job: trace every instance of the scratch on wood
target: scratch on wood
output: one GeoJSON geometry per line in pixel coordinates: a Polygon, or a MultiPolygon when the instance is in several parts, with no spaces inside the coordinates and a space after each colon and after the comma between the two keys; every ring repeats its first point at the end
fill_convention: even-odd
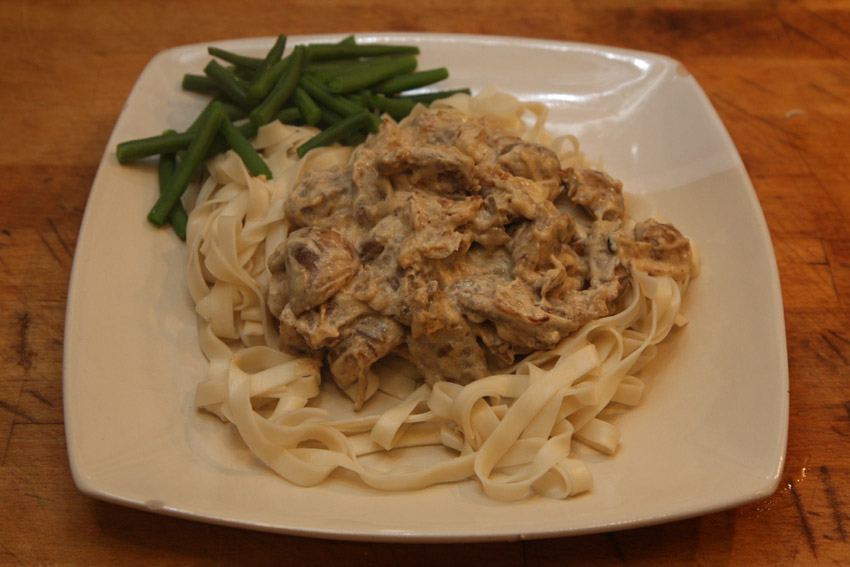
{"type": "Polygon", "coordinates": [[[814,17],[830,28],[846,36],[848,35],[848,32],[842,27],[838,25],[831,19],[826,17],[818,11],[808,9],[807,12],[814,17]]]}
{"type": "Polygon", "coordinates": [[[834,330],[830,329],[827,329],[826,333],[828,333],[833,337],[845,343],[846,344],[850,345],[850,340],[849,340],[839,333],[834,330]]]}
{"type": "Polygon", "coordinates": [[[390,552],[393,559],[393,561],[395,565],[399,565],[401,564],[399,558],[398,554],[397,554],[395,546],[390,546],[390,552]]]}
{"type": "Polygon", "coordinates": [[[536,548],[533,543],[527,540],[522,540],[521,544],[522,560],[523,565],[529,565],[539,566],[540,562],[536,552],[536,548]]]}
{"type": "Polygon", "coordinates": [[[61,264],[63,262],[48,242],[41,231],[37,231],[39,236],[46,247],[50,253],[57,262],[61,264]]]}
{"type": "Polygon", "coordinates": [[[813,83],[806,86],[810,89],[818,92],[833,99],[833,101],[846,106],[848,104],[847,100],[843,97],[838,95],[824,88],[820,85],[813,83]]]}
{"type": "Polygon", "coordinates": [[[840,539],[843,543],[847,541],[846,531],[843,522],[843,518],[842,507],[836,491],[831,479],[831,475],[827,466],[821,466],[820,469],[823,475],[824,485],[825,485],[833,519],[836,524],[836,528],[840,539]]]}
{"type": "Polygon", "coordinates": [[[845,365],[850,364],[850,363],[845,355],[831,339],[827,332],[821,332],[821,336],[824,340],[829,346],[836,355],[842,360],[845,365]]]}
{"type": "Polygon", "coordinates": [[[45,501],[51,501],[53,500],[37,494],[31,493],[24,493],[25,496],[45,501]]]}
{"type": "Polygon", "coordinates": [[[790,482],[788,486],[793,497],[794,503],[801,521],[803,531],[810,549],[815,557],[817,557],[817,548],[811,528],[807,519],[805,511],[795,487],[794,483],[790,482]]]}
{"type": "Polygon", "coordinates": [[[52,230],[56,236],[65,251],[69,256],[73,257],[73,252],[65,241],[60,232],[57,226],[54,221],[50,217],[47,220],[52,230]]]}
{"type": "Polygon", "coordinates": [[[776,91],[768,88],[762,81],[757,81],[750,78],[743,74],[737,74],[736,78],[756,89],[760,90],[768,94],[776,96],[776,91]]]}
{"type": "Polygon", "coordinates": [[[754,114],[743,107],[735,103],[731,100],[727,98],[716,97],[715,99],[757,124],[766,126],[771,131],[783,135],[796,147],[794,140],[800,138],[796,133],[787,131],[767,118],[754,114]]]}
{"type": "Polygon", "coordinates": [[[32,365],[32,358],[35,353],[29,349],[28,339],[28,335],[30,323],[30,316],[28,311],[18,315],[19,330],[18,331],[18,342],[16,349],[18,356],[18,364],[28,370],[32,365]]]}
{"type": "Polygon", "coordinates": [[[837,51],[827,44],[797,26],[790,24],[787,20],[777,13],[778,18],[783,28],[794,32],[816,45],[820,46],[833,56],[844,59],[844,55],[837,51]]]}
{"type": "Polygon", "coordinates": [[[607,537],[611,544],[615,555],[623,564],[627,564],[627,560],[625,555],[620,545],[615,532],[608,532],[607,537]]]}
{"type": "Polygon", "coordinates": [[[27,390],[27,393],[35,398],[42,403],[52,408],[54,405],[51,401],[37,392],[32,390],[27,390]]]}
{"type": "Polygon", "coordinates": [[[7,402],[0,400],[0,408],[5,409],[13,414],[21,417],[25,419],[31,423],[37,423],[35,419],[11,404],[7,402]]]}

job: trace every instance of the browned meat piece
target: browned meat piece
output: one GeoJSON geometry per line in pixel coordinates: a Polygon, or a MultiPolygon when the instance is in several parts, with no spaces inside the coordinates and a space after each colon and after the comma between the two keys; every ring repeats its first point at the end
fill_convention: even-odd
{"type": "MultiPolygon", "coordinates": [[[[617,253],[615,242],[626,233],[621,229],[619,222],[603,221],[595,221],[591,227],[589,234],[577,245],[582,251],[588,267],[589,287],[597,287],[609,283],[615,283],[618,288],[624,286],[628,271],[621,258],[617,253]]],[[[615,300],[620,293],[616,292],[610,301],[615,300]]]]}
{"type": "Polygon", "coordinates": [[[270,283],[267,298],[267,303],[269,311],[278,319],[289,301],[289,294],[285,266],[286,254],[283,253],[283,247],[278,247],[272,254],[267,263],[272,279],[270,283]]]}
{"type": "Polygon", "coordinates": [[[553,205],[551,213],[531,222],[523,223],[514,233],[508,247],[515,263],[514,275],[522,279],[539,295],[544,298],[563,286],[567,286],[568,291],[575,291],[580,288],[583,277],[583,268],[577,255],[569,245],[575,233],[575,223],[571,216],[556,210],[553,205]]]}
{"type": "Polygon", "coordinates": [[[358,392],[354,404],[355,409],[360,409],[364,400],[368,378],[367,374],[373,363],[387,355],[404,340],[404,331],[402,326],[390,318],[374,316],[365,316],[346,329],[346,335],[328,351],[327,356],[330,372],[339,388],[346,389],[354,383],[358,383],[358,392]]]}
{"type": "Polygon", "coordinates": [[[538,300],[531,289],[523,281],[515,280],[508,282],[495,276],[479,276],[460,279],[452,283],[445,292],[463,314],[470,320],[477,323],[488,321],[492,323],[499,337],[510,343],[535,350],[553,348],[565,334],[577,329],[581,323],[575,323],[547,312],[538,305],[538,300]]]}
{"type": "MultiPolygon", "coordinates": [[[[365,314],[371,313],[371,309],[346,290],[337,294],[325,302],[296,316],[291,314],[291,309],[287,305],[281,316],[281,325],[288,324],[311,350],[318,350],[329,347],[338,341],[346,326],[359,317],[365,314]]],[[[298,350],[300,342],[290,336],[289,347],[298,350]]]]}
{"type": "Polygon", "coordinates": [[[285,213],[288,220],[297,227],[307,227],[311,226],[330,227],[349,222],[346,217],[350,214],[350,173],[337,168],[328,170],[308,172],[295,188],[285,203],[285,213]],[[340,216],[344,217],[335,221],[329,220],[340,216]]]}
{"type": "Polygon", "coordinates": [[[428,383],[432,384],[441,380],[450,380],[465,384],[487,375],[488,370],[484,353],[461,314],[452,306],[444,292],[439,289],[437,282],[433,281],[427,285],[418,289],[411,299],[412,317],[407,345],[410,359],[422,373],[428,383]]]}
{"type": "MultiPolygon", "coordinates": [[[[562,338],[592,320],[610,314],[628,284],[628,271],[621,260],[608,244],[611,235],[619,230],[619,223],[597,221],[586,238],[576,245],[583,253],[583,267],[574,262],[575,273],[570,276],[585,274],[586,284],[580,291],[574,288],[579,284],[573,277],[571,286],[550,286],[547,290],[546,278],[555,268],[545,271],[541,282],[526,282],[518,278],[508,282],[495,276],[482,276],[459,279],[448,288],[447,293],[469,319],[477,323],[488,321],[494,326],[498,337],[514,345],[537,350],[553,347],[562,338]]],[[[515,250],[522,247],[524,238],[514,238],[515,250]]],[[[536,225],[529,223],[522,227],[530,232],[536,225]]],[[[532,263],[539,258],[529,253],[532,263]]],[[[552,217],[552,222],[557,225],[557,217],[552,217]]],[[[518,267],[525,258],[519,257],[518,267]]],[[[545,242],[546,238],[540,237],[540,241],[545,242]]]]}
{"type": "MultiPolygon", "coordinates": [[[[500,339],[517,347],[516,352],[524,352],[552,348],[563,338],[590,321],[610,314],[612,306],[625,288],[626,282],[618,280],[606,282],[582,291],[566,294],[561,301],[541,301],[523,281],[514,280],[506,284],[495,278],[483,276],[456,281],[446,292],[468,319],[477,323],[490,322],[500,339]]],[[[501,346],[501,352],[493,352],[500,358],[504,358],[507,349],[501,346]]]]}
{"type": "Polygon", "coordinates": [[[394,190],[390,180],[379,174],[376,166],[377,158],[376,153],[372,150],[361,146],[355,151],[351,161],[351,172],[352,194],[351,209],[355,222],[367,228],[374,225],[387,215],[387,205],[392,203],[390,196],[394,190]]]}
{"type": "Polygon", "coordinates": [[[549,190],[544,186],[532,180],[512,175],[501,167],[481,166],[477,172],[483,188],[480,194],[488,200],[494,212],[504,218],[507,224],[521,218],[529,220],[533,220],[543,213],[551,211],[554,206],[548,199],[549,190]],[[542,203],[546,209],[537,208],[542,203]]]}
{"type": "Polygon", "coordinates": [[[462,195],[476,192],[479,188],[472,174],[473,160],[453,146],[426,145],[421,145],[389,148],[377,156],[377,170],[382,174],[388,176],[399,190],[409,190],[412,186],[431,193],[450,195],[462,195]]]}
{"type": "Polygon", "coordinates": [[[495,369],[507,367],[511,365],[516,361],[516,357],[520,355],[524,355],[534,351],[532,348],[519,346],[500,338],[495,327],[488,322],[478,324],[470,323],[472,329],[477,338],[484,347],[488,362],[488,366],[495,369]]]}
{"type": "Polygon", "coordinates": [[[287,239],[272,256],[269,263],[271,273],[279,273],[282,262],[286,277],[285,288],[291,310],[296,316],[305,311],[319,305],[333,296],[350,280],[354,277],[359,268],[359,259],[352,246],[337,231],[318,228],[302,228],[290,234],[287,239]]]}
{"type": "Polygon", "coordinates": [[[560,163],[555,153],[550,149],[537,144],[523,143],[515,143],[502,149],[497,162],[507,171],[513,175],[532,180],[545,187],[548,192],[548,199],[553,200],[561,193],[560,172],[560,163]]]}
{"type": "Polygon", "coordinates": [[[404,133],[408,138],[408,143],[429,144],[439,146],[455,146],[461,129],[468,119],[461,114],[444,109],[421,114],[414,119],[404,133]]]}
{"type": "Polygon", "coordinates": [[[691,249],[689,240],[682,235],[680,231],[670,224],[662,224],[650,218],[635,225],[635,239],[639,241],[648,242],[651,246],[652,251],[650,255],[652,259],[671,266],[678,270],[689,269],[691,261],[691,249]]]}
{"type": "Polygon", "coordinates": [[[337,341],[344,326],[369,311],[368,307],[345,290],[347,286],[359,272],[360,260],[350,243],[336,231],[319,228],[302,228],[292,233],[286,241],[278,247],[269,260],[268,265],[272,277],[268,294],[269,307],[272,313],[277,313],[280,324],[280,343],[283,350],[311,354],[337,341]]]}
{"type": "Polygon", "coordinates": [[[374,154],[374,170],[382,177],[390,180],[395,191],[423,191],[436,194],[461,196],[475,192],[479,189],[473,174],[474,160],[458,148],[454,143],[466,119],[454,112],[439,111],[418,116],[407,128],[401,128],[392,123],[386,124],[381,135],[367,140],[365,147],[374,154]]]}
{"type": "Polygon", "coordinates": [[[652,218],[635,224],[633,240],[619,238],[618,243],[622,250],[621,254],[632,262],[636,268],[654,276],[668,276],[680,283],[686,283],[690,277],[692,258],[692,252],[689,240],[680,233],[673,225],[660,223],[652,218]]]}
{"type": "Polygon", "coordinates": [[[307,340],[297,328],[298,321],[287,302],[278,316],[280,337],[279,340],[279,346],[280,350],[293,354],[314,354],[315,350],[309,345],[307,340]]]}
{"type": "Polygon", "coordinates": [[[573,203],[583,206],[596,220],[613,220],[622,219],[625,211],[625,206],[622,194],[622,183],[610,177],[607,173],[591,169],[569,168],[563,172],[562,177],[567,189],[567,196],[573,203]]]}
{"type": "Polygon", "coordinates": [[[473,244],[461,261],[453,262],[449,265],[440,264],[434,268],[439,280],[447,283],[464,277],[482,275],[488,275],[497,276],[506,280],[512,279],[514,272],[514,260],[505,246],[486,246],[473,244]]]}
{"type": "Polygon", "coordinates": [[[472,238],[456,229],[474,221],[483,205],[483,201],[476,196],[457,201],[442,197],[436,198],[415,193],[407,198],[407,216],[406,221],[412,233],[400,243],[399,265],[404,268],[420,263],[425,259],[434,260],[444,259],[456,253],[466,253],[472,238]]]}

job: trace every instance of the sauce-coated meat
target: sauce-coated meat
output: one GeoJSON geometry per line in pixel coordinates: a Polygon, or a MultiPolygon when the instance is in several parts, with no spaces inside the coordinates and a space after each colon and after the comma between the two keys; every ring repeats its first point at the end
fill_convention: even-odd
{"type": "Polygon", "coordinates": [[[358,384],[355,407],[362,405],[370,365],[392,351],[411,360],[429,383],[445,379],[467,384],[515,361],[518,356],[550,347],[591,320],[611,314],[629,283],[629,267],[686,280],[690,270],[690,243],[674,227],[649,220],[625,229],[622,184],[599,170],[576,168],[562,169],[556,155],[547,147],[523,141],[485,118],[471,118],[454,110],[428,110],[401,126],[387,119],[379,132],[354,151],[346,167],[308,173],[295,188],[284,206],[293,233],[271,258],[270,308],[281,324],[281,348],[325,357],[330,374],[342,389],[358,384]],[[588,211],[594,221],[584,226],[554,204],[560,196],[588,211]]]}

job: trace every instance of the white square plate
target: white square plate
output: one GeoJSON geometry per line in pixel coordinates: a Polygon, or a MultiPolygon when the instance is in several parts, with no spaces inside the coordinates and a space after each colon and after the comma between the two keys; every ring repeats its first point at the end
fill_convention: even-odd
{"type": "MultiPolygon", "coordinates": [[[[420,68],[448,66],[452,74],[445,87],[497,88],[550,106],[550,130],[579,136],[584,151],[696,242],[702,251],[702,273],[689,290],[685,310],[692,323],[665,345],[646,375],[648,387],[641,405],[617,418],[624,436],[614,457],[588,456],[595,486],[589,493],[562,502],[538,497],[511,503],[488,501],[474,482],[437,486],[417,492],[380,493],[348,479],[334,479],[313,489],[290,485],[255,460],[230,427],[194,408],[194,389],[207,370],[197,342],[195,317],[184,279],[185,247],[170,231],[154,229],[145,219],[156,193],[156,173],[150,164],[119,166],[114,155],[115,143],[187,126],[203,105],[203,98],[180,90],[182,74],[199,72],[209,58],[204,44],[170,49],[155,56],[140,76],[115,127],[94,182],[79,237],[70,288],[65,336],[64,397],[68,449],[75,483],[86,494],[112,502],[188,518],[269,531],[342,539],[460,541],[547,537],[634,527],[708,513],[767,497],[776,489],[783,466],[787,430],[788,378],[781,296],[771,242],[755,193],[733,143],[699,85],[678,62],[662,56],[598,46],[497,37],[384,33],[358,35],[359,42],[413,43],[421,47],[420,68]]],[[[217,45],[241,53],[263,55],[273,38],[226,41],[217,45]]],[[[289,43],[339,40],[342,36],[291,37],[289,43]]]]}

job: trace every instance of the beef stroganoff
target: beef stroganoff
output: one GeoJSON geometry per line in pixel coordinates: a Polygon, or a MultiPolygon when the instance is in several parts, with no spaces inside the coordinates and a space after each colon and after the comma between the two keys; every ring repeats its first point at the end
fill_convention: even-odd
{"type": "Polygon", "coordinates": [[[515,501],[534,493],[560,499],[592,488],[589,466],[573,454],[576,442],[610,455],[619,445],[619,430],[603,417],[607,407],[637,404],[644,386],[637,374],[654,356],[656,345],[685,320],[680,313],[682,296],[697,269],[692,245],[672,224],[630,217],[619,181],[587,164],[574,137],[551,138],[545,128],[546,108],[490,89],[475,96],[459,95],[418,108],[398,123],[389,118],[361,146],[317,148],[299,160],[294,150],[315,133],[311,128],[272,123],[261,128],[255,142],[274,174],[272,180],[251,176],[232,151],[212,160],[188,222],[189,286],[198,314],[201,347],[210,364],[208,377],[197,387],[196,405],[233,424],[255,456],[288,481],[306,486],[319,484],[333,474],[354,474],[367,485],[381,490],[415,490],[439,483],[476,479],[490,498],[515,501]],[[354,411],[341,416],[321,407],[321,398],[345,392],[354,411]],[[391,468],[379,457],[400,452],[391,468]],[[406,456],[426,451],[426,459],[406,456]]]}

